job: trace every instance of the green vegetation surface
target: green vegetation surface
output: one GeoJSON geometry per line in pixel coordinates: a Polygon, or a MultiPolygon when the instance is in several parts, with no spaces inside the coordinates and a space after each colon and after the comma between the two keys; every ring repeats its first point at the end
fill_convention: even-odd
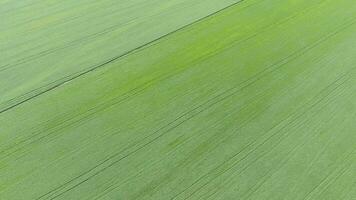
{"type": "Polygon", "coordinates": [[[102,0],[60,1],[56,0],[0,0],[0,200],[187,200],[248,200],[356,200],[356,3],[352,0],[102,0]]]}

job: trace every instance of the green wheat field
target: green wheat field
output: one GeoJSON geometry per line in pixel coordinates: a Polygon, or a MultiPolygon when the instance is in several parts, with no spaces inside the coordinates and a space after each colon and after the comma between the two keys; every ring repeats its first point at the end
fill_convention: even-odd
{"type": "Polygon", "coordinates": [[[356,0],[71,0],[0,0],[0,200],[356,200],[356,0]]]}

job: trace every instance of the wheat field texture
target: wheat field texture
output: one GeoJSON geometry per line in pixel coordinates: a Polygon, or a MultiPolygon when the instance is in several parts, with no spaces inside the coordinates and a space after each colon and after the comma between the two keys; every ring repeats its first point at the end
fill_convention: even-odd
{"type": "Polygon", "coordinates": [[[352,0],[80,0],[71,1],[49,0],[0,0],[0,200],[356,200],[356,2],[352,0]]]}

